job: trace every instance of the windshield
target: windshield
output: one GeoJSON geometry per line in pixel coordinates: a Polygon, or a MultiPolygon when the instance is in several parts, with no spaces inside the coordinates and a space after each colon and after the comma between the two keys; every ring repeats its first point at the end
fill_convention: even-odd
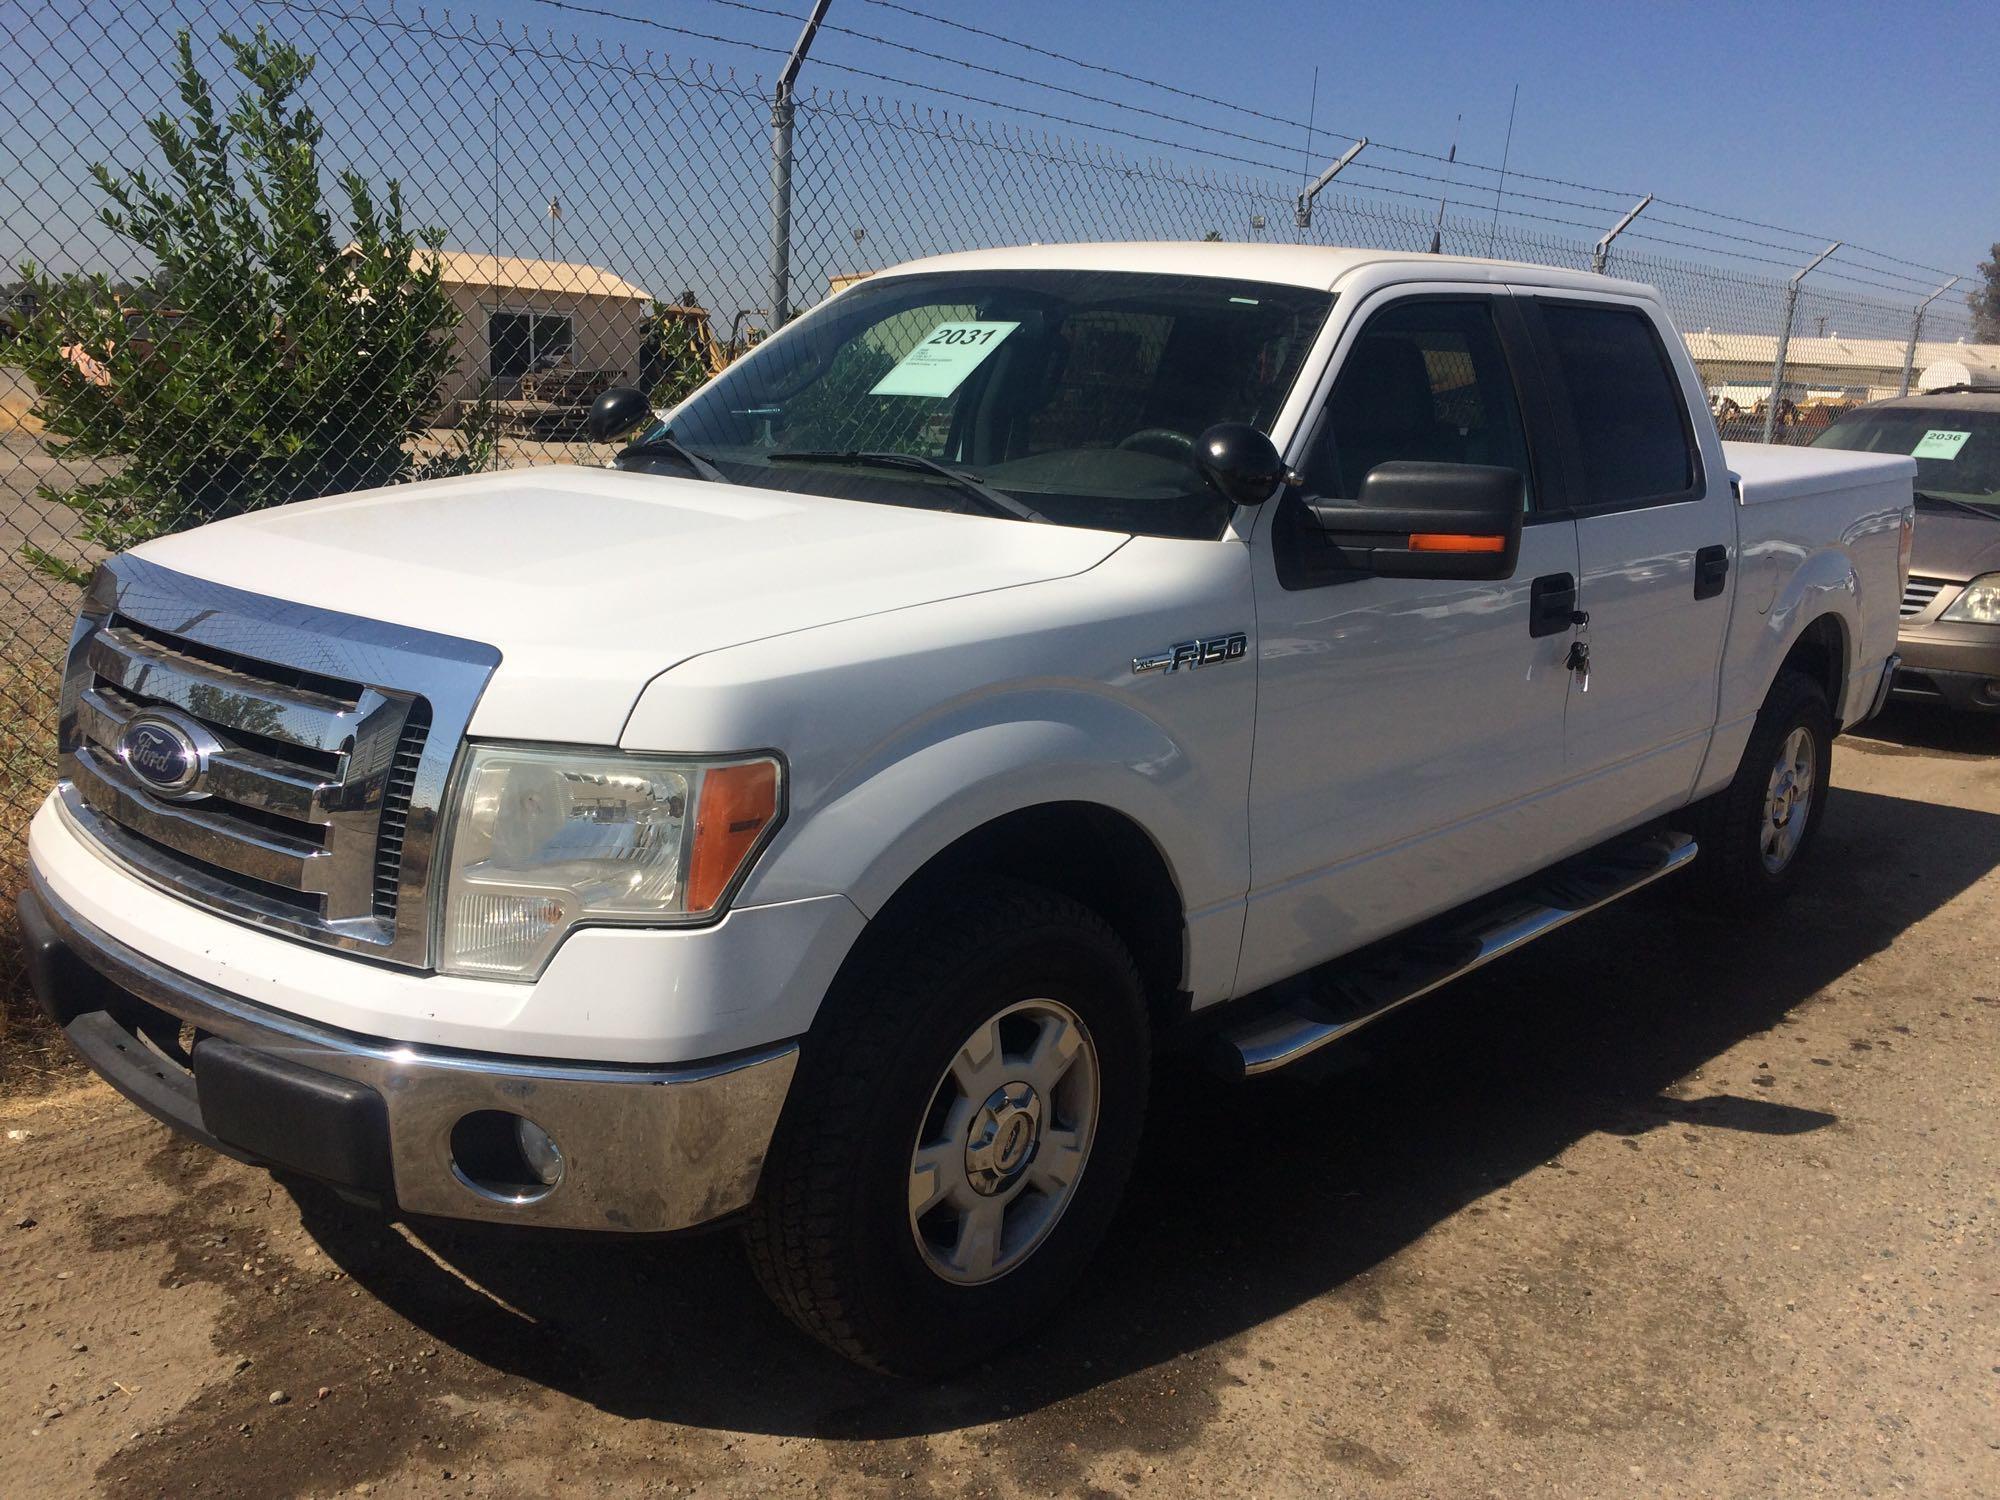
{"type": "Polygon", "coordinates": [[[1918,468],[1915,488],[1922,494],[1968,503],[2000,508],[2000,412],[1941,407],[1860,409],[1842,418],[1814,440],[1813,446],[1915,456],[1918,468]]]}
{"type": "MultiPolygon", "coordinates": [[[[925,274],[869,281],[808,315],[721,375],[672,414],[670,435],[736,482],[862,500],[1026,517],[1060,524],[1178,537],[1218,537],[1230,507],[1190,465],[1194,438],[1216,422],[1247,422],[1268,433],[1334,300],[1327,291],[1205,277],[1085,271],[1013,270],[925,274]],[[1022,502],[1007,512],[979,484],[1022,502]],[[856,463],[855,454],[891,455],[856,463]]],[[[634,453],[620,463],[673,471],[671,455],[634,453]]]]}

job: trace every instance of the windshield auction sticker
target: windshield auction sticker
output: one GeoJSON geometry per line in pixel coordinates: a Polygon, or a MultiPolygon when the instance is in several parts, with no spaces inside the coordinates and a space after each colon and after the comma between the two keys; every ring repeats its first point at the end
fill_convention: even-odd
{"type": "Polygon", "coordinates": [[[870,390],[872,396],[947,397],[1019,326],[1019,322],[963,321],[940,323],[870,390]]]}
{"type": "Polygon", "coordinates": [[[1954,460],[1970,436],[1969,431],[1932,429],[1927,431],[1911,452],[1912,457],[1950,460],[1954,460]]]}

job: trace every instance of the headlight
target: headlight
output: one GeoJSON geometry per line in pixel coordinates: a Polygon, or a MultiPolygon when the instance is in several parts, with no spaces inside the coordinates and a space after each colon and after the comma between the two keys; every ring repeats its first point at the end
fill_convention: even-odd
{"type": "Polygon", "coordinates": [[[440,971],[476,977],[534,978],[567,930],[584,922],[663,926],[714,917],[779,818],[783,768],[772,758],[708,762],[618,754],[476,744],[465,765],[450,846],[450,868],[439,954],[440,971]]]}
{"type": "Polygon", "coordinates": [[[1991,573],[1974,579],[1939,617],[1943,621],[1959,621],[1992,625],[2000,623],[2000,573],[1991,573]]]}

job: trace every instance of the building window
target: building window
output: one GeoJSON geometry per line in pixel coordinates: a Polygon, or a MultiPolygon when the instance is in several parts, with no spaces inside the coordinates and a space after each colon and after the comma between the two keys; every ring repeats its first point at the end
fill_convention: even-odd
{"type": "Polygon", "coordinates": [[[571,315],[493,310],[488,315],[489,374],[495,378],[517,377],[533,370],[550,368],[568,359],[573,343],[573,325],[571,315]]]}

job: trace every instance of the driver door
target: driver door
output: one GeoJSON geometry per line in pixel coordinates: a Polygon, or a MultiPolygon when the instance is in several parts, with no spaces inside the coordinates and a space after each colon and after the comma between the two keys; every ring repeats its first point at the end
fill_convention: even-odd
{"type": "Polygon", "coordinates": [[[1260,680],[1250,798],[1252,885],[1237,993],[1296,973],[1513,880],[1545,863],[1561,842],[1543,796],[1563,779],[1570,623],[1559,590],[1576,587],[1577,526],[1561,513],[1560,474],[1537,460],[1550,449],[1524,328],[1508,295],[1489,286],[1424,285],[1379,292],[1345,335],[1300,467],[1304,489],[1263,508],[1254,558],[1260,680]],[[1354,499],[1373,466],[1397,459],[1504,466],[1522,472],[1525,525],[1512,575],[1492,581],[1391,578],[1334,566],[1304,500],[1313,495],[1354,499]]]}

